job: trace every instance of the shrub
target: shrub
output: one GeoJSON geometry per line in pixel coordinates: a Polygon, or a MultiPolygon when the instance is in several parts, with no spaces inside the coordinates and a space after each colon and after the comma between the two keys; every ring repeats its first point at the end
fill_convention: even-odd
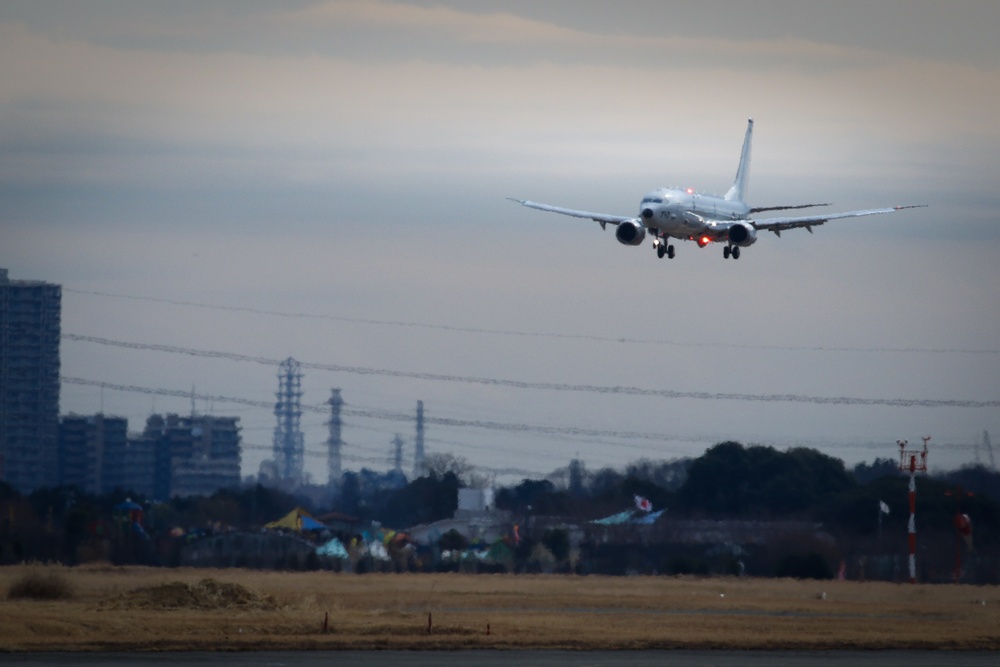
{"type": "Polygon", "coordinates": [[[58,570],[50,568],[46,569],[36,568],[27,572],[13,583],[8,592],[8,599],[54,600],[71,599],[74,594],[73,586],[67,577],[58,570]]]}
{"type": "Polygon", "coordinates": [[[833,573],[826,561],[821,555],[815,552],[810,552],[803,555],[788,555],[779,562],[776,569],[775,576],[779,577],[788,577],[802,579],[833,579],[833,573]]]}

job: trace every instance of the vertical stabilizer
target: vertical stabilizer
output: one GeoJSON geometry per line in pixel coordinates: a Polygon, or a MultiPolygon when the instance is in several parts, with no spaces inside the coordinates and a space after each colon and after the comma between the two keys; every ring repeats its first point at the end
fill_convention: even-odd
{"type": "Polygon", "coordinates": [[[747,190],[753,126],[753,118],[749,119],[738,168],[734,183],[725,196],[725,200],[745,202],[745,198],[747,190]]]}

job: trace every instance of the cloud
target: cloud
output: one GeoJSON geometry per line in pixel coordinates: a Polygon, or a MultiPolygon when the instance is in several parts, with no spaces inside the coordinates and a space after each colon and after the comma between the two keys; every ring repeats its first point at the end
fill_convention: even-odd
{"type": "MultiPolygon", "coordinates": [[[[727,125],[746,115],[757,115],[762,129],[782,127],[768,138],[788,173],[798,173],[806,165],[882,173],[897,148],[916,142],[997,143],[997,127],[985,110],[997,104],[999,73],[955,64],[929,63],[797,39],[759,41],[667,36],[637,37],[623,50],[619,36],[589,33],[502,13],[476,14],[438,6],[427,8],[387,2],[328,2],[281,14],[259,12],[236,17],[207,15],[214,26],[226,18],[261,34],[269,26],[289,38],[283,55],[236,48],[226,51],[139,49],[43,36],[19,24],[0,25],[0,100],[11,136],[44,145],[114,152],[107,169],[90,169],[87,178],[145,179],[165,183],[170,172],[236,178],[259,174],[276,181],[325,180],[346,171],[384,178],[388,172],[436,169],[449,174],[501,169],[577,175],[626,161],[649,173],[662,170],[661,141],[695,172],[714,170],[729,154],[729,143],[705,141],[704,132],[685,129],[727,125]],[[398,57],[382,59],[361,48],[301,51],[291,35],[328,32],[350,35],[398,57]],[[506,53],[471,51],[461,61],[447,56],[455,45],[505,42],[506,53]],[[136,168],[129,152],[152,158],[152,167],[136,168]],[[403,31],[407,48],[394,49],[395,31],[403,31]],[[793,150],[804,139],[815,142],[812,151],[793,150]],[[537,50],[537,59],[520,59],[524,50],[537,50]],[[715,101],[714,90],[726,90],[726,102],[715,101]],[[192,169],[178,168],[185,154],[192,169]],[[803,63],[826,63],[819,71],[803,63]]],[[[21,162],[29,174],[59,173],[44,154],[21,162]]],[[[147,28],[157,37],[170,33],[169,20],[147,28]]],[[[173,25],[190,38],[190,19],[173,25]]],[[[21,179],[27,174],[8,165],[7,173],[21,179]]],[[[80,175],[71,157],[62,166],[80,175]]]]}
{"type": "MultiPolygon", "coordinates": [[[[455,327],[576,332],[608,337],[819,347],[995,348],[995,211],[998,69],[989,59],[935,58],[803,27],[780,13],[761,30],[701,22],[699,12],[651,27],[648,14],[627,3],[613,21],[561,15],[547,4],[529,12],[497,4],[370,2],[186,4],[134,2],[55,14],[25,2],[0,23],[0,207],[2,242],[13,276],[64,281],[69,287],[197,301],[341,314],[362,319],[425,321],[455,327]],[[757,118],[750,195],[761,205],[828,200],[849,208],[927,201],[932,208],[763,239],[737,263],[687,243],[670,264],[648,251],[621,247],[595,224],[549,217],[503,200],[511,195],[612,213],[631,213],[645,188],[675,184],[723,192],[732,177],[747,115],[757,118]]],[[[283,323],[140,303],[123,304],[66,292],[66,332],[418,372],[719,392],[996,398],[995,364],[856,353],[678,349],[660,353],[635,345],[416,331],[348,324],[283,323]]],[[[443,418],[566,424],[611,430],[644,430],[702,438],[819,432],[891,434],[926,417],[883,410],[754,410],[637,398],[616,402],[483,390],[355,378],[343,382],[347,401],[408,411],[418,396],[443,418]]],[[[274,373],[241,373],[235,383],[226,369],[100,354],[66,345],[66,370],[92,379],[230,395],[272,396],[274,373]]],[[[312,374],[309,401],[319,403],[341,378],[312,374]]],[[[478,445],[536,447],[466,430],[459,434],[478,445]]],[[[960,432],[970,415],[948,412],[939,428],[960,432]]],[[[117,403],[139,418],[150,408],[145,398],[117,403]]],[[[589,453],[609,463],[622,452],[586,443],[589,453]]],[[[567,459],[581,441],[545,442],[567,459]]],[[[265,435],[273,414],[252,416],[265,435]]]]}

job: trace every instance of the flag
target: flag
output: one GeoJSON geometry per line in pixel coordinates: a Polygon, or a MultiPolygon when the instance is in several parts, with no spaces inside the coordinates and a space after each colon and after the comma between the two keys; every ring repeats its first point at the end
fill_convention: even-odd
{"type": "Polygon", "coordinates": [[[883,501],[879,500],[880,507],[880,511],[883,513],[888,514],[890,513],[890,509],[888,505],[883,501]]]}
{"type": "Polygon", "coordinates": [[[651,502],[647,499],[638,495],[634,496],[636,508],[640,510],[645,512],[649,512],[652,510],[652,506],[651,502]]]}

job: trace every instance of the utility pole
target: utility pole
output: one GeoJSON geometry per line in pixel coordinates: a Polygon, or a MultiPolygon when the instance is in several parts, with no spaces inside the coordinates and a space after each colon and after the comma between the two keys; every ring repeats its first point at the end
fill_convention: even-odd
{"type": "Polygon", "coordinates": [[[404,442],[402,436],[397,433],[394,438],[393,442],[394,450],[394,469],[398,474],[402,475],[402,462],[403,454],[402,454],[404,442]]]}

